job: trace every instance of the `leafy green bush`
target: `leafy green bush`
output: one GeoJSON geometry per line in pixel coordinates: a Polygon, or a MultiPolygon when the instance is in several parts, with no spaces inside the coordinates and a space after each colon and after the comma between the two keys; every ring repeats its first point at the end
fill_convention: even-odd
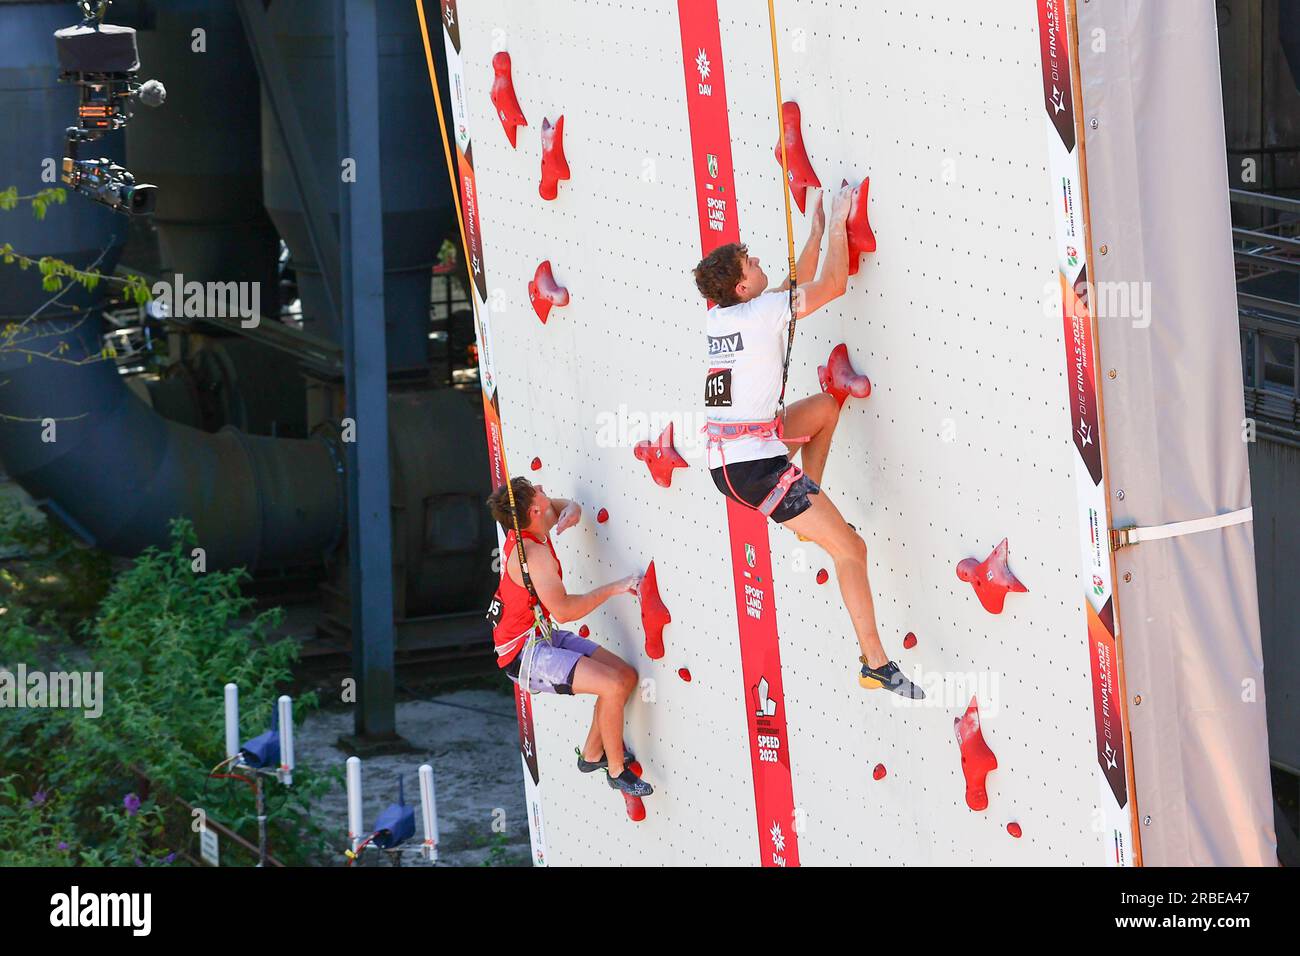
{"type": "Polygon", "coordinates": [[[47,520],[40,513],[12,498],[0,499],[0,547],[6,553],[15,553],[22,556],[22,568],[0,568],[0,608],[15,605],[27,609],[56,632],[68,632],[93,613],[107,591],[111,576],[111,560],[107,554],[85,546],[57,522],[47,520]]]}
{"type": "MultiPolygon", "coordinates": [[[[298,649],[293,640],[271,640],[269,633],[279,621],[279,609],[252,615],[252,601],[239,593],[243,570],[194,572],[190,556],[197,542],[191,523],[179,519],[173,522],[169,549],[148,549],[114,580],[96,615],[84,625],[80,658],[68,652],[45,665],[51,669],[103,672],[103,715],[90,719],[82,711],[47,708],[6,711],[0,730],[0,864],[50,862],[110,865],[154,865],[196,845],[191,816],[172,801],[181,798],[256,843],[254,799],[247,788],[227,781],[208,781],[208,770],[224,759],[223,685],[231,680],[240,686],[242,740],[268,728],[279,686],[287,684],[298,649]]],[[[308,818],[308,804],[328,788],[330,777],[305,767],[296,770],[292,789],[270,781],[265,788],[272,823],[271,852],[287,862],[314,862],[329,852],[323,833],[308,818]]],[[[10,604],[0,623],[0,662],[15,664],[14,649],[34,645],[28,611],[10,604]]],[[[314,694],[295,702],[298,716],[316,705],[314,694]]]]}

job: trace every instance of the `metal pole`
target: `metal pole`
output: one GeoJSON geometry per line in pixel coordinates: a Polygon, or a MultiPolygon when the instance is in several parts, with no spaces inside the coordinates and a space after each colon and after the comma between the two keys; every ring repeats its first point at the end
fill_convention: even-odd
{"type": "Polygon", "coordinates": [[[264,788],[262,775],[254,770],[256,802],[256,810],[258,825],[258,859],[257,868],[265,867],[268,859],[268,829],[267,825],[268,819],[265,811],[264,788]]]}
{"type": "Polygon", "coordinates": [[[355,161],[355,182],[340,176],[339,195],[347,414],[355,423],[355,440],[346,443],[349,517],[349,566],[354,673],[358,692],[354,729],[358,738],[391,738],[395,736],[392,547],[389,471],[387,373],[385,324],[379,112],[379,78],[376,0],[336,0],[336,69],[339,110],[339,159],[355,161]]]}

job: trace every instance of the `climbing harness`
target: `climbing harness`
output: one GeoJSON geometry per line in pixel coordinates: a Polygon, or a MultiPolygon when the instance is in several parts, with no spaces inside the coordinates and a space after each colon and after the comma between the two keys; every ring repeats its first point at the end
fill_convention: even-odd
{"type": "Polygon", "coordinates": [[[728,487],[737,501],[769,517],[784,498],[792,485],[803,475],[803,471],[791,462],[785,470],[771,492],[757,505],[747,502],[735,489],[730,479],[725,458],[725,442],[743,438],[754,437],[765,439],[775,438],[785,442],[802,443],[809,441],[808,435],[790,439],[784,436],[782,419],[778,417],[770,421],[752,422],[707,422],[701,432],[706,433],[709,446],[717,448],[722,462],[721,468],[728,487]]]}
{"type": "Polygon", "coordinates": [[[769,517],[784,498],[790,488],[804,473],[791,462],[769,494],[757,505],[750,503],[738,494],[729,477],[724,448],[726,442],[751,437],[767,439],[775,438],[787,443],[806,443],[810,436],[786,437],[784,433],[785,398],[796,325],[797,270],[791,208],[791,185],[783,117],[778,46],[773,0],[768,0],[770,34],[773,64],[777,123],[780,146],[788,253],[789,285],[787,342],[783,361],[782,380],[777,409],[772,420],[757,422],[735,422],[707,421],[701,431],[706,434],[708,447],[718,449],[724,478],[736,501],[769,517]]]}
{"type": "MultiPolygon", "coordinates": [[[[506,457],[503,424],[500,450],[516,547],[522,580],[529,596],[530,607],[534,615],[534,628],[521,653],[519,684],[526,692],[531,694],[531,670],[536,644],[540,642],[549,644],[551,640],[551,621],[542,612],[542,606],[529,572],[511,474],[506,457]]],[[[479,321],[477,300],[473,292],[475,283],[467,252],[470,248],[455,174],[456,164],[452,154],[440,92],[433,81],[435,105],[462,244],[463,256],[470,291],[469,298],[477,328],[479,321]]],[[[416,5],[431,81],[434,76],[432,55],[423,5],[417,1],[416,5]]],[[[508,574],[508,569],[503,564],[503,574],[508,574]]]]}

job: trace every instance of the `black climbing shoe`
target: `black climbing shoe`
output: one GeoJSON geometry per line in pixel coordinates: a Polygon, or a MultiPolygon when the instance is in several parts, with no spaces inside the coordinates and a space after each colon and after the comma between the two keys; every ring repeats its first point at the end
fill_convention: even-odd
{"type": "MultiPolygon", "coordinates": [[[[607,757],[603,753],[598,761],[587,761],[583,757],[580,749],[574,748],[577,755],[577,766],[581,773],[589,773],[601,769],[607,769],[608,765],[607,757]]],[[[636,757],[625,746],[624,751],[624,763],[628,764],[634,761],[636,757]]]]}
{"type": "Polygon", "coordinates": [[[651,786],[632,772],[630,768],[625,768],[619,777],[607,776],[610,787],[620,791],[626,795],[636,797],[643,797],[651,795],[654,791],[651,786]]]}
{"type": "Polygon", "coordinates": [[[923,690],[912,682],[900,671],[895,663],[890,661],[878,668],[870,668],[865,659],[860,657],[862,665],[858,680],[863,688],[871,690],[884,688],[902,697],[917,700],[926,699],[923,690]]]}

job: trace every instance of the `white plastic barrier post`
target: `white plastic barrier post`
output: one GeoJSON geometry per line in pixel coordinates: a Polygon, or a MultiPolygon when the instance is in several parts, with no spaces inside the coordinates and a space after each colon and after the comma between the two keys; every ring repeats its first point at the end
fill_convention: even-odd
{"type": "Polygon", "coordinates": [[[278,716],[280,743],[280,760],[279,775],[281,782],[287,785],[293,785],[292,772],[295,766],[294,751],[294,735],[291,698],[287,695],[283,695],[278,698],[278,716]]]}
{"type": "Polygon", "coordinates": [[[240,752],[238,686],[233,683],[227,683],[224,688],[225,694],[225,730],[226,752],[227,758],[234,758],[240,752]]]}
{"type": "Polygon", "coordinates": [[[438,832],[436,798],[433,769],[428,763],[419,767],[419,778],[424,832],[423,855],[432,862],[437,862],[437,849],[439,838],[438,832]]]}
{"type": "Polygon", "coordinates": [[[361,762],[359,757],[351,756],[346,762],[346,781],[348,812],[348,837],[352,851],[355,853],[360,842],[363,824],[362,819],[362,799],[361,762]]]}

